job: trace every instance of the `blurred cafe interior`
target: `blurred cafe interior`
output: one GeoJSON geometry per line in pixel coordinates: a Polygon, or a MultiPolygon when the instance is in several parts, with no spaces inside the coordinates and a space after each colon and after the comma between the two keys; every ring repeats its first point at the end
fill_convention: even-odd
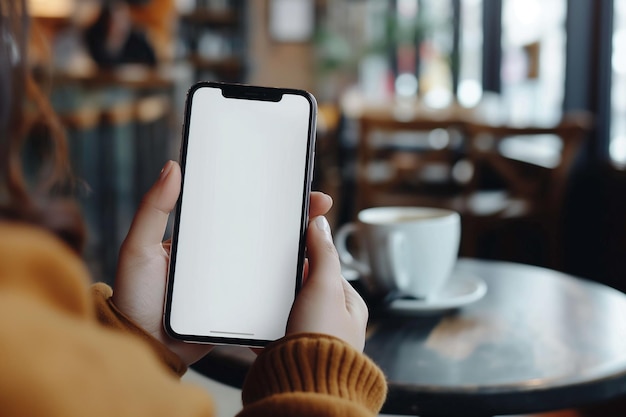
{"type": "MultiPolygon", "coordinates": [[[[112,281],[117,252],[139,202],[167,159],[177,159],[186,89],[198,80],[234,82],[305,89],[315,94],[319,107],[314,187],[332,195],[336,204],[328,217],[335,228],[354,219],[360,208],[379,205],[432,205],[458,209],[464,222],[460,256],[507,260],[550,267],[626,290],[626,125],[626,0],[29,0],[33,21],[30,58],[37,78],[59,116],[69,142],[74,169],[83,182],[78,190],[90,230],[90,242],[85,256],[97,280],[112,281]]],[[[39,142],[37,129],[32,132],[33,159],[39,142]]]]}

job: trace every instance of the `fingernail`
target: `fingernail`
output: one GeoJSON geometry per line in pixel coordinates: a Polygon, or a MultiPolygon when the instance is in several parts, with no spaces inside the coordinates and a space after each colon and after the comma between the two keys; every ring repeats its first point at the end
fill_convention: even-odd
{"type": "Polygon", "coordinates": [[[326,235],[330,236],[330,226],[327,220],[324,216],[319,216],[315,218],[314,222],[316,226],[318,229],[323,231],[326,235]]]}
{"type": "Polygon", "coordinates": [[[173,161],[169,160],[171,161],[167,161],[166,163],[163,167],[160,173],[159,180],[163,180],[167,177],[173,166],[173,161]]]}

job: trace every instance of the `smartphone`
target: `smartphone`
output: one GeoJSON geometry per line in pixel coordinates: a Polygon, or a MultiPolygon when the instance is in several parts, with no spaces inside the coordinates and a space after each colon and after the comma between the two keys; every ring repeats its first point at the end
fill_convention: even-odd
{"type": "Polygon", "coordinates": [[[187,95],[180,160],[183,174],[182,188],[177,207],[173,230],[164,318],[165,329],[174,338],[190,342],[260,346],[284,336],[289,312],[302,281],[309,200],[313,168],[317,104],[311,93],[300,90],[207,82],[193,85],[187,95]]]}

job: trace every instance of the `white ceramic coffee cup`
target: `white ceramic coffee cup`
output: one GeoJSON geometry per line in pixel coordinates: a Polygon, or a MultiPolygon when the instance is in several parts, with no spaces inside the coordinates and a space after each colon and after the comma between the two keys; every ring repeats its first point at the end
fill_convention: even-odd
{"type": "Polygon", "coordinates": [[[395,291],[421,299],[426,299],[437,293],[445,284],[452,272],[458,255],[461,231],[460,217],[458,213],[450,210],[424,207],[375,207],[358,212],[358,222],[345,224],[338,230],[335,240],[340,259],[344,268],[356,270],[368,283],[371,291],[384,294],[395,291]],[[358,256],[350,252],[347,247],[347,241],[352,234],[356,235],[359,250],[358,256]]]}

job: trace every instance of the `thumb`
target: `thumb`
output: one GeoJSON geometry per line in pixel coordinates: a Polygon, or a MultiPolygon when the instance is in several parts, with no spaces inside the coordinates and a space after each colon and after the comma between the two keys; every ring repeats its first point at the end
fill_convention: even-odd
{"type": "Polygon", "coordinates": [[[341,275],[341,269],[340,264],[327,221],[322,215],[312,220],[307,233],[307,244],[309,264],[309,274],[306,282],[295,300],[287,326],[287,334],[306,332],[328,334],[344,340],[358,350],[362,351],[365,337],[365,328],[367,321],[367,308],[358,295],[345,281],[341,275]]]}
{"type": "Polygon", "coordinates": [[[309,263],[309,274],[305,286],[311,284],[313,290],[320,298],[318,302],[323,303],[325,297],[332,297],[330,301],[335,301],[344,306],[348,314],[354,317],[365,317],[366,322],[368,314],[367,307],[359,294],[343,277],[341,271],[341,264],[332,237],[330,227],[325,217],[319,216],[313,220],[313,227],[309,228],[307,244],[309,263]]]}
{"type": "Polygon", "coordinates": [[[132,248],[140,248],[157,244],[161,244],[167,225],[169,214],[174,208],[180,192],[181,182],[181,175],[180,166],[175,161],[169,161],[164,165],[159,178],[143,198],[141,203],[134,218],[126,239],[125,245],[132,248]]]}
{"type": "Polygon", "coordinates": [[[367,315],[367,309],[362,298],[354,288],[342,277],[341,264],[332,237],[330,227],[325,217],[319,216],[312,221],[312,227],[309,227],[307,244],[308,254],[308,277],[305,286],[309,284],[316,287],[314,291],[326,291],[326,295],[332,295],[338,297],[345,305],[346,310],[353,315],[367,315]]]}
{"type": "Polygon", "coordinates": [[[332,238],[330,226],[327,220],[324,216],[318,216],[312,221],[307,234],[307,254],[309,261],[309,268],[307,282],[307,286],[324,287],[325,291],[335,291],[337,296],[343,297],[343,289],[340,281],[337,277],[341,277],[341,268],[339,259],[332,238]]]}

